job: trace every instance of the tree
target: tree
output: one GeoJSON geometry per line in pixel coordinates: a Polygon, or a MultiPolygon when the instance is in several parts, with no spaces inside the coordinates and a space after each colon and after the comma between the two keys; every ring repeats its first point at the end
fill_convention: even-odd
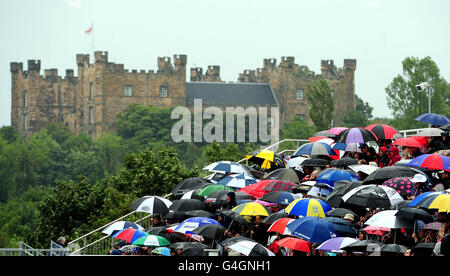
{"type": "Polygon", "coordinates": [[[310,105],[309,115],[314,124],[318,130],[330,129],[333,118],[334,112],[334,105],[333,96],[330,88],[326,80],[322,79],[318,79],[318,80],[311,84],[307,85],[306,93],[306,97],[310,105]]]}
{"type": "Polygon", "coordinates": [[[435,62],[429,56],[421,59],[415,57],[408,57],[402,61],[403,75],[397,75],[385,90],[387,95],[387,104],[396,119],[403,121],[401,128],[415,128],[424,127],[426,124],[414,120],[415,117],[428,112],[428,91],[422,92],[418,92],[415,87],[418,84],[425,82],[429,83],[433,92],[431,95],[431,112],[443,115],[449,117],[450,113],[449,96],[450,98],[450,86],[445,79],[440,76],[440,71],[435,62]]]}
{"type": "Polygon", "coordinates": [[[370,120],[372,119],[372,113],[373,109],[369,104],[368,102],[365,102],[360,98],[356,95],[355,96],[355,100],[356,106],[355,111],[351,110],[347,112],[347,114],[343,116],[342,120],[343,122],[343,126],[350,127],[364,127],[368,125],[370,120]]]}

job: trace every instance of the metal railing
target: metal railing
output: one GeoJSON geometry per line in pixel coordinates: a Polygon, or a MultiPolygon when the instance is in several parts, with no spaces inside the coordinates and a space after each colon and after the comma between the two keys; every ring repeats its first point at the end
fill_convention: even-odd
{"type": "Polygon", "coordinates": [[[35,249],[23,242],[20,242],[19,247],[20,248],[0,248],[0,256],[64,256],[68,255],[69,248],[63,248],[51,241],[50,249],[35,249]]]}

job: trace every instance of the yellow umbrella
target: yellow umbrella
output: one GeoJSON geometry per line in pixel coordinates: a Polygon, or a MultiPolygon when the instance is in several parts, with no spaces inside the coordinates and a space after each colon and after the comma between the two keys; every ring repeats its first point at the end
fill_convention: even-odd
{"type": "Polygon", "coordinates": [[[270,169],[274,160],[275,154],[273,151],[265,150],[258,150],[260,151],[255,151],[247,155],[246,158],[247,160],[257,164],[262,168],[265,169],[270,169]]]}
{"type": "Polygon", "coordinates": [[[427,209],[438,209],[438,212],[450,212],[450,194],[444,194],[437,196],[430,204],[427,209]]]}
{"type": "Polygon", "coordinates": [[[271,212],[266,207],[259,203],[253,202],[247,202],[249,203],[244,203],[237,206],[232,209],[232,211],[237,213],[242,216],[269,216],[271,212]]]}

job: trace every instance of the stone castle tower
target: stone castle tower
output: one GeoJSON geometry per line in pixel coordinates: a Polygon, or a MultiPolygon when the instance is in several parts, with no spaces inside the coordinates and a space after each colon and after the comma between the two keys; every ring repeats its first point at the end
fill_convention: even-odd
{"type": "MultiPolygon", "coordinates": [[[[28,67],[25,71],[21,62],[10,62],[12,92],[11,125],[24,135],[29,136],[51,123],[58,122],[64,124],[74,133],[86,132],[95,139],[104,133],[115,131],[116,115],[132,103],[162,107],[189,106],[186,94],[187,87],[186,73],[187,55],[173,55],[173,63],[170,57],[159,57],[157,61],[158,70],[125,70],[123,64],[108,62],[108,52],[96,51],[94,55],[94,61],[90,64],[90,56],[86,54],[76,54],[77,77],[72,69],[67,69],[64,77],[59,76],[57,69],[45,69],[41,76],[41,60],[28,60],[28,67]]],[[[295,65],[293,57],[282,57],[280,64],[276,65],[276,59],[264,59],[263,67],[256,70],[246,70],[238,76],[238,83],[269,83],[276,98],[280,111],[280,123],[290,120],[297,115],[308,119],[308,105],[305,95],[306,85],[319,78],[325,78],[334,92],[335,106],[335,125],[340,124],[340,118],[350,109],[355,109],[354,94],[355,94],[354,75],[357,60],[345,59],[343,68],[336,68],[332,60],[321,60],[321,75],[316,75],[304,66],[295,65]]],[[[203,68],[190,68],[190,83],[208,82],[223,83],[220,77],[220,66],[211,64],[203,75],[203,68]]],[[[236,85],[236,89],[241,89],[236,85]]]]}

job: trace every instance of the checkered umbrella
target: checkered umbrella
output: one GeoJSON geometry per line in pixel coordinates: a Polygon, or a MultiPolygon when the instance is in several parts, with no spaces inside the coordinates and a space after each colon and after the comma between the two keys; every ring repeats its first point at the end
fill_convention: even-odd
{"type": "Polygon", "coordinates": [[[248,174],[246,170],[238,163],[230,161],[217,161],[203,168],[203,170],[205,170],[213,172],[218,172],[226,174],[230,173],[247,174],[248,174]]]}
{"type": "Polygon", "coordinates": [[[231,175],[226,177],[217,182],[217,185],[222,185],[235,188],[242,188],[254,183],[258,182],[259,180],[251,176],[244,174],[233,174],[231,175]]]}

